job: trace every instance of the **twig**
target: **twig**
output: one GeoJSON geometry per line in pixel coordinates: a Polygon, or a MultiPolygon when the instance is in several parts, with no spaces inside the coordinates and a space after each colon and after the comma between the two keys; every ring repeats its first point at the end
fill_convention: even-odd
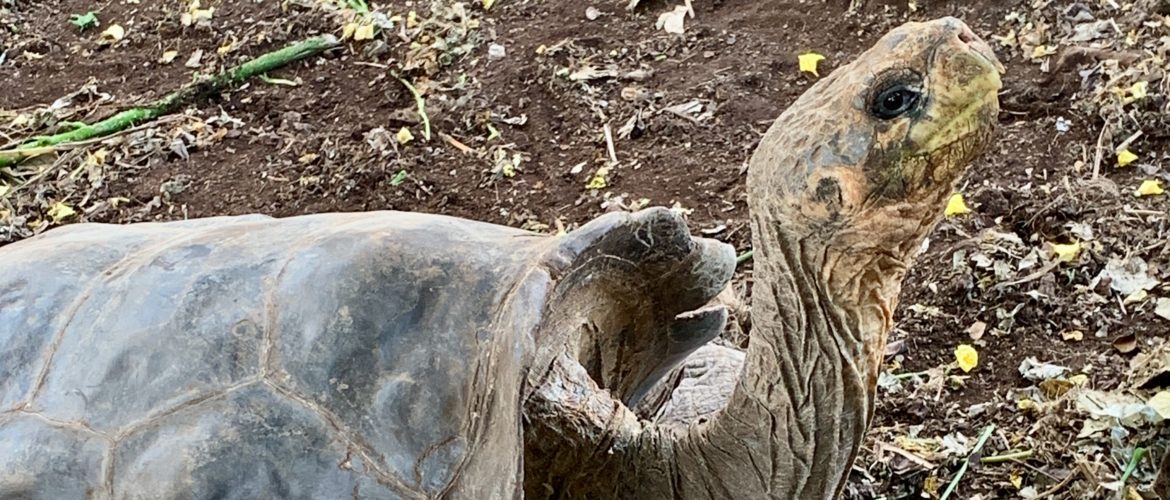
{"type": "Polygon", "coordinates": [[[1030,458],[1033,454],[1033,450],[1029,450],[986,457],[981,458],[980,462],[986,464],[999,463],[1030,458]]]}
{"type": "Polygon", "coordinates": [[[1102,128],[1097,140],[1092,174],[1092,179],[1096,179],[1099,177],[1101,164],[1103,155],[1103,142],[1105,134],[1109,124],[1107,122],[1102,128]]]}
{"type": "Polygon", "coordinates": [[[896,446],[879,442],[878,445],[879,450],[882,450],[897,454],[921,467],[926,470],[933,470],[938,466],[910,452],[896,446]]]}
{"type": "Polygon", "coordinates": [[[12,150],[0,151],[0,168],[29,158],[32,151],[41,151],[37,148],[53,147],[60,144],[77,142],[110,135],[121,130],[152,120],[173,112],[182,105],[199,97],[217,92],[238,84],[254,76],[262,74],[296,61],[319,53],[339,45],[338,39],[330,34],[303,40],[229,69],[209,79],[189,84],[146,107],[128,109],[91,125],[87,124],[70,131],[29,141],[12,150]]]}
{"type": "Polygon", "coordinates": [[[1143,447],[1137,447],[1134,450],[1120,480],[1120,486],[1117,499],[1122,499],[1126,498],[1126,483],[1132,474],[1136,469],[1138,464],[1144,456],[1147,450],[1143,447]]]}
{"type": "Polygon", "coordinates": [[[448,134],[441,132],[438,133],[440,138],[447,142],[452,146],[464,153],[468,153],[473,151],[473,149],[459,141],[453,137],[448,134]]]}
{"type": "Polygon", "coordinates": [[[953,492],[965,474],[974,456],[978,454],[991,434],[995,427],[995,423],[991,423],[984,429],[967,460],[962,463],[959,470],[940,498],[940,500],[946,500],[953,492]]]}
{"type": "Polygon", "coordinates": [[[607,151],[610,158],[611,164],[616,165],[618,162],[613,141],[612,132],[610,127],[608,123],[606,123],[603,128],[606,141],[607,151]]]}
{"type": "Polygon", "coordinates": [[[1124,140],[1115,148],[1115,152],[1119,152],[1128,148],[1135,140],[1139,138],[1143,135],[1143,131],[1139,130],[1134,133],[1124,140]]]}
{"type": "Polygon", "coordinates": [[[1041,500],[1050,496],[1054,495],[1060,491],[1072,481],[1077,476],[1081,473],[1081,468],[1074,468],[1068,475],[1057,484],[1034,497],[1033,500],[1041,500]]]}
{"type": "Polygon", "coordinates": [[[903,379],[912,378],[916,376],[928,375],[930,371],[922,371],[918,372],[906,372],[898,374],[891,375],[896,379],[900,380],[903,379]]]}
{"type": "Polygon", "coordinates": [[[1054,259],[1038,270],[1022,278],[1008,282],[1000,283],[992,287],[993,292],[994,291],[1002,290],[1012,286],[1029,282],[1042,277],[1058,266],[1061,261],[1058,259],[1054,259]]]}
{"type": "Polygon", "coordinates": [[[415,100],[418,111],[424,125],[424,138],[429,141],[431,137],[431,130],[430,121],[425,109],[425,101],[420,93],[411,83],[404,79],[396,76],[396,77],[411,93],[415,100]]]}

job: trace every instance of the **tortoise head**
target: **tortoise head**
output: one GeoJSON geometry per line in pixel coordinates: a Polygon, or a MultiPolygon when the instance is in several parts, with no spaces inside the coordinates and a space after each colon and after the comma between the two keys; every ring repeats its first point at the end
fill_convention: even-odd
{"type": "Polygon", "coordinates": [[[866,333],[876,319],[887,332],[902,277],[922,241],[942,216],[944,203],[968,165],[990,143],[998,113],[998,96],[1003,68],[989,46],[958,19],[949,17],[926,22],[911,22],[894,29],[851,63],[840,67],[814,85],[774,122],[752,157],[747,184],[757,239],[757,258],[770,247],[792,252],[789,256],[773,255],[818,275],[820,285],[866,333]],[[857,309],[880,310],[881,314],[868,314],[857,309]],[[787,248],[799,243],[799,250],[787,248]]]}
{"type": "Polygon", "coordinates": [[[806,225],[820,235],[831,235],[889,207],[934,214],[942,210],[938,202],[948,194],[967,166],[989,143],[998,112],[997,94],[1003,69],[989,46],[958,19],[949,17],[927,22],[910,22],[891,31],[853,62],[838,69],[805,92],[772,126],[754,155],[748,184],[756,199],[785,214],[791,223],[806,225]]]}
{"type": "Polygon", "coordinates": [[[841,67],[809,89],[779,117],[762,140],[751,161],[748,184],[752,209],[779,223],[793,236],[833,243],[880,247],[890,250],[919,242],[941,215],[943,202],[971,162],[991,141],[998,112],[1001,67],[992,50],[959,19],[948,17],[928,22],[910,22],[891,31],[850,64],[841,67]]]}

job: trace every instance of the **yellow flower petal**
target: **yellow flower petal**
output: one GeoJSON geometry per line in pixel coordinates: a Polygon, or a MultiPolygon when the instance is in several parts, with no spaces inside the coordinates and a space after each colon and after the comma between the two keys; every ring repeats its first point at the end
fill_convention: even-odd
{"type": "Polygon", "coordinates": [[[1082,249],[1080,242],[1074,242],[1070,244],[1052,244],[1052,250],[1059,260],[1065,262],[1071,262],[1078,257],[1082,249]]]}
{"type": "Polygon", "coordinates": [[[959,193],[954,193],[948,201],[944,213],[948,217],[970,213],[971,211],[965,203],[963,196],[959,193]]]}
{"type": "Polygon", "coordinates": [[[600,167],[587,184],[586,189],[600,189],[605,188],[608,184],[606,177],[610,170],[606,167],[600,167]]]}
{"type": "Polygon", "coordinates": [[[76,214],[76,211],[68,205],[62,202],[55,202],[48,208],[47,215],[55,222],[60,222],[60,221],[76,214]]]}
{"type": "Polygon", "coordinates": [[[342,40],[347,40],[354,36],[354,35],[359,24],[352,22],[343,25],[342,36],[342,40]]]}
{"type": "Polygon", "coordinates": [[[495,0],[482,0],[482,3],[484,10],[489,10],[494,4],[495,0]]]}
{"type": "Polygon", "coordinates": [[[401,144],[405,144],[409,142],[415,138],[408,128],[404,127],[399,130],[396,136],[397,141],[401,144]]]}
{"type": "Polygon", "coordinates": [[[1135,196],[1150,196],[1163,194],[1164,191],[1159,180],[1146,180],[1139,186],[1135,193],[1135,196]]]}
{"type": "Polygon", "coordinates": [[[1031,56],[1032,59],[1037,59],[1045,57],[1052,55],[1056,53],[1056,48],[1051,46],[1043,45],[1039,45],[1033,48],[1033,52],[1031,56]]]}
{"type": "Polygon", "coordinates": [[[1118,165],[1123,167],[1129,165],[1134,161],[1138,159],[1138,155],[1131,152],[1127,149],[1123,149],[1117,153],[1117,159],[1118,165]]]}
{"type": "Polygon", "coordinates": [[[354,41],[372,40],[374,37],[374,26],[371,24],[363,24],[355,29],[353,36],[354,41]]]}
{"type": "Polygon", "coordinates": [[[1130,93],[1133,99],[1136,100],[1142,99],[1148,95],[1148,88],[1149,82],[1145,81],[1138,81],[1133,84],[1130,89],[1130,93]]]}
{"type": "Polygon", "coordinates": [[[105,164],[109,152],[104,148],[102,148],[94,152],[87,154],[86,165],[97,166],[105,164]]]}
{"type": "Polygon", "coordinates": [[[961,369],[965,372],[971,372],[969,371],[978,365],[978,354],[974,347],[967,344],[960,344],[955,351],[955,357],[959,367],[961,369]]]}
{"type": "Polygon", "coordinates": [[[807,72],[819,77],[817,69],[819,62],[825,59],[824,55],[810,52],[798,56],[799,68],[801,72],[807,72]]]}

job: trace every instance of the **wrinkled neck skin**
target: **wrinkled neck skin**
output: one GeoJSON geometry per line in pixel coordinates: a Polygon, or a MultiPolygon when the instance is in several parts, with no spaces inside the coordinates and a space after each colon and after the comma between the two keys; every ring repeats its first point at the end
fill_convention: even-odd
{"type": "Polygon", "coordinates": [[[727,455],[749,459],[748,447],[765,446],[769,449],[746,464],[722,460],[707,460],[707,467],[728,468],[711,476],[738,478],[740,485],[751,484],[760,498],[815,499],[838,497],[871,420],[878,368],[906,264],[904,253],[881,248],[872,234],[861,227],[825,240],[823,234],[795,224],[766,205],[753,210],[755,284],[752,297],[752,331],[744,372],[726,409],[706,431],[707,448],[744,451],[727,455]],[[755,477],[737,477],[730,469],[755,469],[755,477]]]}
{"type": "Polygon", "coordinates": [[[688,434],[680,451],[694,449],[698,455],[722,457],[703,461],[706,467],[714,468],[707,478],[730,478],[741,492],[749,484],[752,498],[829,499],[838,498],[872,418],[877,377],[903,278],[924,238],[942,215],[929,207],[940,207],[948,191],[944,188],[912,195],[913,203],[889,203],[842,210],[826,217],[825,206],[810,203],[798,193],[785,192],[786,186],[799,185],[774,173],[776,165],[798,165],[788,172],[810,171],[800,158],[792,158],[786,149],[763,146],[753,163],[748,180],[755,257],[752,299],[752,331],[743,373],[725,410],[702,432],[688,434]],[[754,471],[748,476],[735,470],[754,471]]]}

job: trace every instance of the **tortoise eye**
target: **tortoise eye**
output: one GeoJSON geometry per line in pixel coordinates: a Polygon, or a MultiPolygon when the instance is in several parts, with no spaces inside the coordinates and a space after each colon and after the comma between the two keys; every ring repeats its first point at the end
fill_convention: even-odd
{"type": "Polygon", "coordinates": [[[896,85],[885,90],[878,94],[874,100],[871,111],[874,116],[883,120],[889,120],[903,115],[916,108],[921,98],[921,93],[918,89],[905,85],[896,85]]]}

